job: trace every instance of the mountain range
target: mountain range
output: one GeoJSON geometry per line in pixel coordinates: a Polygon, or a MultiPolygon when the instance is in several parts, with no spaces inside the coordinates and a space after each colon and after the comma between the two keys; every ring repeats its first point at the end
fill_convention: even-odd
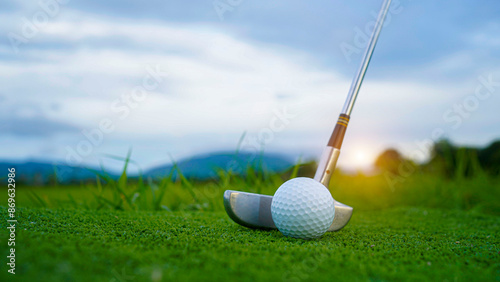
{"type": "MultiPolygon", "coordinates": [[[[280,172],[287,170],[294,165],[293,161],[283,155],[270,153],[266,154],[258,155],[246,152],[241,152],[237,154],[233,152],[217,152],[196,156],[182,160],[174,164],[168,164],[162,165],[146,170],[143,174],[144,177],[160,178],[171,174],[174,178],[178,177],[178,170],[186,177],[192,179],[197,179],[201,180],[205,179],[216,178],[218,170],[231,171],[236,174],[244,175],[249,167],[257,171],[280,172]],[[176,166],[179,170],[174,169],[176,166]]],[[[16,168],[16,178],[20,181],[27,183],[44,184],[55,180],[57,175],[57,182],[62,183],[76,182],[96,179],[96,173],[101,172],[101,168],[91,167],[80,167],[70,166],[63,163],[51,162],[40,160],[21,162],[0,161],[0,171],[7,171],[7,169],[12,167],[16,168]]],[[[112,178],[118,178],[121,172],[107,172],[112,178]]],[[[129,174],[130,177],[137,177],[138,175],[129,174]]]]}

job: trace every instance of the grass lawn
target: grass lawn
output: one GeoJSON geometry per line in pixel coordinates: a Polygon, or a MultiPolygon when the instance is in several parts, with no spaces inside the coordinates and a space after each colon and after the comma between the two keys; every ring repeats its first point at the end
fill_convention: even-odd
{"type": "MultiPolygon", "coordinates": [[[[16,276],[8,275],[6,263],[0,266],[0,282],[12,279],[22,281],[151,281],[222,280],[244,281],[267,280],[281,281],[326,280],[367,280],[500,281],[500,217],[473,212],[417,208],[393,208],[381,211],[355,211],[352,220],[344,230],[336,233],[329,233],[319,239],[308,241],[286,238],[277,231],[261,231],[246,229],[235,224],[222,212],[151,212],[68,209],[24,208],[17,210],[19,221],[16,242],[16,276]]],[[[6,223],[7,208],[0,207],[2,217],[0,253],[4,258],[8,255],[6,223]]]]}

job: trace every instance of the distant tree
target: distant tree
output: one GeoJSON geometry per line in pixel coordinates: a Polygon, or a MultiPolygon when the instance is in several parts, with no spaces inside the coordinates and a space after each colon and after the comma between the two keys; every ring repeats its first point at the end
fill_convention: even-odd
{"type": "Polygon", "coordinates": [[[429,161],[423,165],[418,165],[406,159],[395,149],[389,149],[383,152],[376,160],[374,164],[377,168],[390,174],[392,179],[396,182],[401,180],[397,177],[411,174],[416,169],[434,173],[448,177],[471,177],[485,172],[491,175],[497,176],[500,175],[500,140],[495,141],[483,149],[471,147],[457,146],[445,138],[434,143],[429,161]]]}
{"type": "Polygon", "coordinates": [[[456,161],[457,149],[450,141],[446,139],[442,139],[435,143],[434,144],[431,153],[430,161],[426,164],[424,166],[426,170],[450,177],[451,177],[455,174],[456,166],[456,161]]]}
{"type": "Polygon", "coordinates": [[[484,171],[492,175],[496,175],[500,174],[500,141],[495,141],[487,147],[482,149],[471,147],[461,147],[453,145],[449,140],[444,139],[439,141],[434,144],[430,161],[425,165],[426,169],[435,172],[451,177],[469,177],[475,175],[481,171],[484,171]]]}
{"type": "Polygon", "coordinates": [[[497,140],[491,144],[487,147],[479,151],[478,156],[479,161],[483,168],[489,173],[493,175],[499,175],[500,173],[500,140],[497,140]]]}
{"type": "Polygon", "coordinates": [[[396,150],[391,148],[386,150],[378,156],[374,164],[375,166],[381,170],[390,172],[394,174],[398,174],[398,171],[401,164],[405,160],[400,153],[396,150]]]}

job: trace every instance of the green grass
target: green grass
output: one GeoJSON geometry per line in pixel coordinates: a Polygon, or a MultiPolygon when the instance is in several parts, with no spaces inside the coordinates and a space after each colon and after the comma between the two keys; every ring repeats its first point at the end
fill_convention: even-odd
{"type": "MultiPolygon", "coordinates": [[[[97,179],[93,182],[83,183],[79,186],[62,186],[56,184],[52,187],[23,187],[24,193],[17,193],[16,206],[56,208],[71,208],[93,210],[148,211],[223,211],[222,195],[225,190],[237,190],[262,194],[273,195],[278,187],[286,180],[299,176],[312,177],[316,168],[316,163],[297,164],[286,172],[280,174],[266,172],[262,168],[257,170],[247,164],[245,176],[236,175],[230,170],[218,169],[218,179],[205,181],[191,181],[185,177],[175,163],[173,169],[165,172],[165,176],[160,179],[129,178],[127,171],[130,162],[131,150],[125,158],[112,157],[124,161],[122,173],[118,179],[113,178],[103,170],[95,172],[97,179]],[[178,177],[172,177],[176,172],[178,177]]],[[[376,210],[397,207],[419,207],[442,208],[479,212],[496,215],[500,215],[500,188],[500,176],[487,174],[481,167],[475,155],[469,156],[464,153],[458,155],[455,162],[444,159],[445,163],[451,163],[456,166],[455,172],[451,177],[424,169],[411,162],[399,164],[398,173],[394,174],[386,170],[375,176],[355,175],[347,175],[335,170],[329,189],[336,199],[362,210],[376,210]]],[[[0,203],[7,201],[7,193],[0,193],[0,203]]]]}
{"type": "MultiPolygon", "coordinates": [[[[156,212],[65,209],[21,208],[18,212],[19,222],[17,234],[17,275],[9,276],[4,262],[0,268],[0,280],[12,279],[19,281],[221,281],[229,280],[240,281],[272,280],[277,281],[354,281],[380,280],[449,281],[500,281],[500,217],[474,212],[421,208],[395,208],[378,211],[356,211],[349,225],[340,232],[327,234],[319,239],[308,241],[285,238],[277,231],[262,231],[246,229],[231,222],[223,212],[156,212]]],[[[6,208],[1,207],[1,237],[0,254],[4,259],[7,255],[6,208]]]]}
{"type": "MultiPolygon", "coordinates": [[[[371,176],[342,174],[336,171],[329,188],[336,199],[355,208],[352,220],[346,228],[336,233],[328,233],[319,239],[308,241],[283,237],[278,231],[263,231],[246,229],[233,223],[224,212],[222,197],[223,191],[229,189],[272,195],[283,182],[296,176],[310,176],[298,166],[283,174],[258,173],[249,168],[245,177],[236,176],[230,172],[219,171],[219,180],[201,182],[191,181],[182,175],[174,181],[171,174],[162,179],[130,179],[127,175],[128,156],[121,177],[115,180],[102,172],[97,172],[96,181],[79,185],[47,187],[25,187],[18,183],[16,198],[18,224],[16,246],[16,276],[8,275],[6,263],[0,264],[0,280],[37,281],[223,281],[315,281],[319,280],[372,281],[386,280],[443,281],[500,281],[500,177],[488,175],[477,169],[471,177],[460,170],[452,177],[444,177],[439,174],[418,170],[406,177],[399,175],[388,180],[386,174],[371,176]]],[[[0,240],[0,256],[5,258],[8,254],[6,220],[7,193],[0,193],[0,240]]]]}
{"type": "MultiPolygon", "coordinates": [[[[83,184],[79,186],[37,187],[21,187],[16,196],[16,205],[30,207],[71,208],[93,210],[160,211],[223,211],[222,194],[228,189],[273,195],[276,190],[290,175],[275,175],[244,178],[221,173],[221,180],[205,182],[173,181],[168,178],[155,181],[145,180],[141,182],[137,180],[115,181],[83,184]]],[[[330,190],[336,199],[354,207],[358,210],[377,210],[396,207],[419,207],[442,208],[478,212],[500,216],[500,187],[500,177],[479,176],[472,178],[453,178],[449,179],[433,174],[416,173],[402,180],[394,186],[389,185],[384,175],[367,176],[361,175],[345,175],[336,173],[331,181],[330,190]]],[[[0,203],[7,203],[7,193],[0,193],[0,203]]]]}

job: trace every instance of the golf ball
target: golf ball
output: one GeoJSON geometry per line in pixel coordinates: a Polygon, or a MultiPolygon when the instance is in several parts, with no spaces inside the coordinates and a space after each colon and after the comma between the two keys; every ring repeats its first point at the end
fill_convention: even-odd
{"type": "Polygon", "coordinates": [[[321,236],[326,232],[333,222],[335,211],[333,198],[327,188],[319,182],[310,178],[294,178],[281,185],[274,195],[271,205],[271,212],[273,220],[278,230],[286,236],[305,239],[313,239],[321,236]]]}

